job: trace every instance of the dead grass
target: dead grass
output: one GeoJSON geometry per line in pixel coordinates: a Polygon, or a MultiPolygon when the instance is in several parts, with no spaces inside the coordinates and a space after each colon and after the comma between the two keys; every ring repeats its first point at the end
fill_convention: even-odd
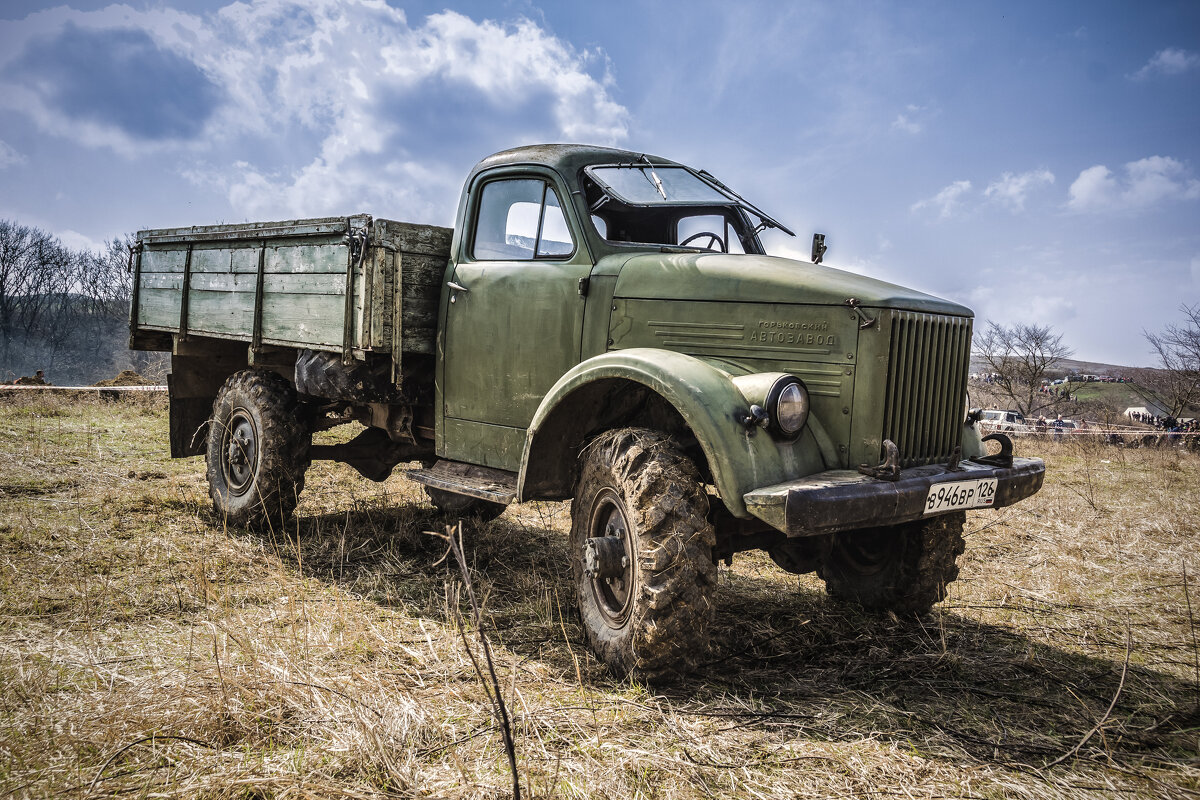
{"type": "MultiPolygon", "coordinates": [[[[1200,794],[1200,672],[1196,630],[1200,458],[1176,452],[1042,442],[1050,473],[1043,493],[1017,508],[970,514],[962,576],[934,617],[920,624],[868,617],[827,602],[817,580],[788,576],[757,555],[722,569],[710,662],[683,684],[663,689],[613,681],[583,647],[564,553],[567,505],[538,503],[513,508],[492,524],[468,526],[465,547],[513,722],[522,787],[528,796],[633,798],[718,797],[1191,797],[1200,794]]],[[[294,525],[269,535],[224,529],[210,513],[199,461],[166,459],[166,414],[155,404],[4,399],[0,412],[0,795],[20,797],[501,797],[509,793],[508,765],[487,694],[468,659],[456,626],[472,617],[455,566],[442,560],[444,544],[421,531],[441,529],[422,494],[398,476],[374,485],[336,464],[314,466],[294,525]]]]}

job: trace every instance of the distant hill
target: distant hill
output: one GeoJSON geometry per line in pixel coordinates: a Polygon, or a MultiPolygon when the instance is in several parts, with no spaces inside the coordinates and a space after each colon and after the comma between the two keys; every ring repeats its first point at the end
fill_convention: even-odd
{"type": "MultiPolygon", "coordinates": [[[[1068,359],[1063,359],[1051,373],[1072,374],[1076,373],[1081,374],[1107,375],[1113,377],[1131,377],[1140,369],[1144,368],[1068,359]]],[[[982,358],[973,354],[970,365],[970,372],[984,372],[988,371],[982,358]]]]}

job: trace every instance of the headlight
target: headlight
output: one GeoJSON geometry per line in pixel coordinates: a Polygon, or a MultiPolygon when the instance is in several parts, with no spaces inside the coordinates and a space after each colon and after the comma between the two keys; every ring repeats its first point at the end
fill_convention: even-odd
{"type": "Polygon", "coordinates": [[[784,437],[795,437],[806,424],[810,406],[808,392],[802,381],[794,376],[785,376],[778,379],[769,390],[766,400],[767,410],[770,416],[770,430],[784,437]]]}

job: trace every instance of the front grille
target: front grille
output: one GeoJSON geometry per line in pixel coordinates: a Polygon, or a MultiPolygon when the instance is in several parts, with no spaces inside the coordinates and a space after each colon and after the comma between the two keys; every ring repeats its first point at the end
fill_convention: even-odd
{"type": "Polygon", "coordinates": [[[968,318],[909,312],[894,312],[884,416],[883,438],[890,439],[898,446],[902,468],[946,461],[960,444],[972,328],[972,320],[968,318]]]}

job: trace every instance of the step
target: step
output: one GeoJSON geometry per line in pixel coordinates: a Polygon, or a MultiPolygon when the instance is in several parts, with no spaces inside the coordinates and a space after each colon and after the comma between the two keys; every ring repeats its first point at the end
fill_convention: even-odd
{"type": "Polygon", "coordinates": [[[452,461],[442,460],[429,469],[408,470],[405,474],[409,479],[429,487],[506,505],[516,501],[518,473],[452,461]]]}

